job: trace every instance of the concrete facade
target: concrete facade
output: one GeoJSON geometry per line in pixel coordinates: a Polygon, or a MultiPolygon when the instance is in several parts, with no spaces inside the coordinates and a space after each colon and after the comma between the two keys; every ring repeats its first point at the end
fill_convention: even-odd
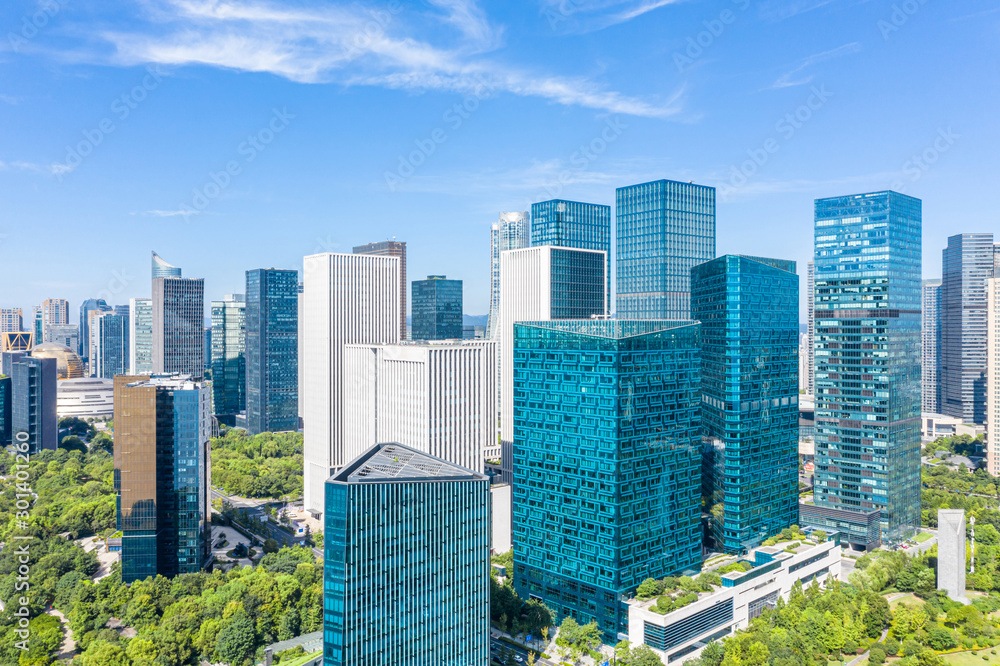
{"type": "Polygon", "coordinates": [[[969,600],[965,595],[966,552],[965,547],[966,537],[965,511],[960,509],[939,509],[938,514],[938,561],[937,588],[946,591],[950,599],[968,604],[969,600]]]}

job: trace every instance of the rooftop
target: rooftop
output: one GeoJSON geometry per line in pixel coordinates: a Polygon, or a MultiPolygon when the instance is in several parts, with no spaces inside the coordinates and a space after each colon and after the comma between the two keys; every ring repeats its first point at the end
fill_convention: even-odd
{"type": "Polygon", "coordinates": [[[443,480],[487,480],[486,476],[453,464],[441,459],[397,443],[379,443],[363,453],[332,477],[330,481],[352,483],[395,482],[443,480]]]}
{"type": "Polygon", "coordinates": [[[516,322],[516,326],[522,326],[559,331],[581,335],[610,339],[623,339],[643,336],[670,330],[683,328],[691,326],[697,326],[698,322],[691,320],[636,320],[614,319],[575,319],[571,320],[525,321],[516,322]]]}

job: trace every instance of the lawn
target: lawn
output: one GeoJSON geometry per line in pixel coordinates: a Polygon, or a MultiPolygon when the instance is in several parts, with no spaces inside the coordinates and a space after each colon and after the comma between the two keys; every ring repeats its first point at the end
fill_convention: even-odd
{"type": "Polygon", "coordinates": [[[911,593],[890,603],[890,608],[894,611],[899,605],[904,604],[918,608],[924,605],[925,602],[921,599],[912,594],[911,593]]]}
{"type": "Polygon", "coordinates": [[[280,666],[301,666],[309,662],[322,654],[322,650],[317,652],[306,654],[294,660],[286,662],[281,662],[280,666]]]}
{"type": "Polygon", "coordinates": [[[986,650],[980,650],[978,654],[974,655],[970,652],[964,652],[947,655],[941,655],[948,666],[983,666],[986,664],[994,664],[1000,662],[1000,655],[991,655],[988,649],[986,650]],[[984,655],[988,660],[983,659],[984,655]]]}
{"type": "Polygon", "coordinates": [[[934,537],[931,533],[922,532],[913,538],[918,543],[922,543],[934,537]]]}

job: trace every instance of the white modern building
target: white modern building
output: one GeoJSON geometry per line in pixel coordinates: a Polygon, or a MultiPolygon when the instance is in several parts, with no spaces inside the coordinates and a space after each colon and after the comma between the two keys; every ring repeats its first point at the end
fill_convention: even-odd
{"type": "Polygon", "coordinates": [[[514,323],[521,321],[546,321],[560,319],[586,319],[607,314],[607,294],[605,278],[606,257],[603,251],[576,249],[552,246],[538,246],[501,252],[498,354],[500,358],[500,427],[502,480],[507,483],[513,482],[513,363],[514,323]]]}
{"type": "Polygon", "coordinates": [[[345,410],[345,392],[352,389],[344,384],[344,350],[347,345],[397,344],[400,336],[400,258],[361,254],[324,253],[305,256],[303,265],[302,324],[300,336],[303,359],[304,483],[304,508],[318,518],[323,513],[325,483],[334,470],[353,460],[351,444],[346,439],[348,414],[345,410]]]}
{"type": "Polygon", "coordinates": [[[938,509],[938,551],[937,588],[946,592],[949,598],[968,605],[969,600],[966,596],[966,521],[964,509],[938,509]]]}
{"type": "Polygon", "coordinates": [[[113,379],[95,378],[64,379],[57,383],[57,415],[60,419],[66,417],[91,418],[89,417],[108,418],[113,417],[113,379]]]}
{"type": "Polygon", "coordinates": [[[656,613],[657,598],[642,601],[635,599],[629,601],[629,640],[632,645],[646,644],[656,652],[665,663],[674,664],[697,658],[708,643],[725,638],[746,627],[767,608],[774,608],[779,597],[787,598],[796,582],[801,581],[804,585],[816,580],[822,583],[831,577],[840,579],[841,573],[841,551],[838,534],[834,533],[821,543],[799,542],[792,553],[784,549],[792,544],[779,544],[752,550],[743,561],[752,567],[747,571],[735,571],[722,575],[722,586],[698,595],[698,600],[666,614],[656,613]]]}
{"type": "Polygon", "coordinates": [[[940,401],[939,353],[940,347],[941,321],[940,311],[941,297],[941,280],[922,280],[921,334],[922,350],[922,412],[937,413],[941,412],[940,401]]]}
{"type": "Polygon", "coordinates": [[[129,307],[130,312],[129,325],[130,356],[129,363],[130,372],[134,375],[143,375],[152,373],[152,312],[153,306],[151,298],[130,298],[129,307]]]}
{"type": "MultiPolygon", "coordinates": [[[[55,341],[61,344],[65,343],[50,339],[51,327],[66,325],[69,323],[69,304],[67,300],[63,299],[46,299],[42,302],[41,309],[41,314],[42,340],[38,343],[51,342],[55,341]]],[[[71,349],[77,349],[74,345],[71,349]]]]}
{"type": "Polygon", "coordinates": [[[495,342],[461,340],[405,343],[393,345],[348,345],[344,347],[345,456],[351,460],[378,443],[395,442],[483,474],[484,459],[498,457],[495,418],[495,342]]]}
{"type": "Polygon", "coordinates": [[[941,414],[925,412],[921,414],[922,442],[927,443],[932,442],[941,437],[950,437],[960,435],[967,435],[974,438],[984,433],[986,429],[980,425],[964,423],[962,418],[941,414]]]}
{"type": "Polygon", "coordinates": [[[527,248],[531,242],[529,212],[500,212],[498,223],[493,224],[491,228],[491,299],[486,334],[487,339],[494,339],[498,331],[498,318],[500,301],[500,261],[501,253],[508,250],[527,248]]]}
{"type": "Polygon", "coordinates": [[[986,281],[987,297],[987,332],[986,427],[987,435],[986,442],[987,470],[994,476],[1000,476],[1000,276],[990,278],[986,281]]]}
{"type": "Polygon", "coordinates": [[[807,300],[807,317],[806,370],[807,377],[805,389],[807,395],[815,395],[815,267],[814,262],[807,262],[807,284],[806,288],[807,300]]]}

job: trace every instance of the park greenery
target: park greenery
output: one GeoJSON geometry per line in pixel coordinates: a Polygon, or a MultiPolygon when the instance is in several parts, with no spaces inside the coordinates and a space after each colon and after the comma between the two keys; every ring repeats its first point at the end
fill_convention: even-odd
{"type": "Polygon", "coordinates": [[[303,437],[301,433],[263,433],[251,436],[245,430],[232,428],[211,441],[212,467],[212,484],[223,489],[228,494],[250,498],[299,498],[303,491],[303,437]]]}

